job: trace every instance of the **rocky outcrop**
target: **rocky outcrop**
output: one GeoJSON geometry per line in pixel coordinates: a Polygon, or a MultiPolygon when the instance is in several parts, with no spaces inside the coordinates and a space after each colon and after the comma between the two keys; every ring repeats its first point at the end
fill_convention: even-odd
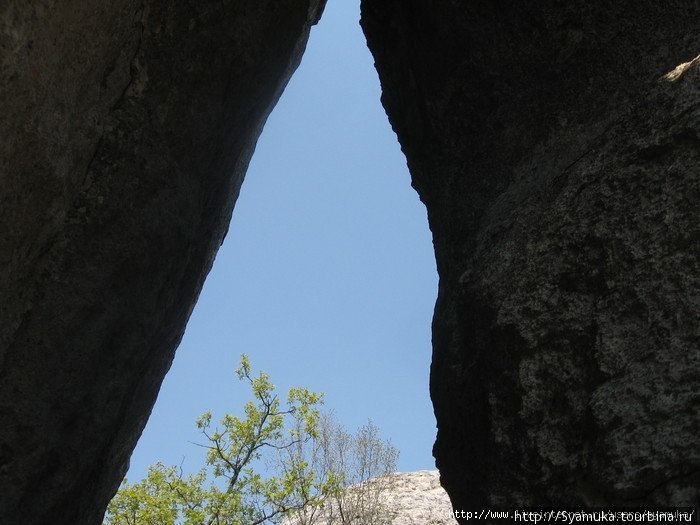
{"type": "MultiPolygon", "coordinates": [[[[372,503],[366,503],[374,508],[375,513],[370,513],[365,523],[379,523],[387,525],[451,525],[456,523],[448,495],[441,486],[438,471],[393,472],[386,477],[370,479],[366,484],[381,483],[381,488],[368,491],[370,495],[367,499],[372,503]]],[[[323,510],[315,510],[307,515],[305,519],[293,518],[285,519],[281,525],[300,525],[310,523],[314,525],[328,525],[341,522],[336,513],[334,518],[328,518],[323,510]]],[[[348,518],[354,523],[361,523],[362,519],[348,518]]],[[[352,491],[357,485],[346,490],[352,491]]]]}
{"type": "Polygon", "coordinates": [[[363,0],[362,23],[381,79],[384,105],[408,159],[414,186],[427,207],[440,280],[434,320],[431,390],[439,428],[434,451],[443,483],[457,509],[491,506],[689,504],[698,501],[700,462],[699,272],[700,66],[700,4],[696,2],[616,1],[481,2],[401,0],[363,0]]]}
{"type": "Polygon", "coordinates": [[[381,500],[392,516],[391,525],[451,525],[456,523],[452,513],[449,497],[440,484],[438,471],[417,471],[415,472],[393,473],[390,482],[389,489],[381,500]]]}
{"type": "Polygon", "coordinates": [[[0,316],[0,523],[5,525],[96,524],[125,471],[129,455],[145,423],[203,281],[227,229],[232,208],[260,129],[302,54],[310,28],[322,11],[324,0],[176,0],[31,0],[8,0],[0,6],[0,316]]]}

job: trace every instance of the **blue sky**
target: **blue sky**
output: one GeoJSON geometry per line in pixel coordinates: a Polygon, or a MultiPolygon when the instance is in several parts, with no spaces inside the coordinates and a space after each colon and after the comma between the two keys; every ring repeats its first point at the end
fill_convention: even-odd
{"type": "Polygon", "coordinates": [[[202,442],[193,423],[204,410],[213,410],[215,420],[226,412],[239,414],[249,394],[233,373],[241,353],[249,354],[254,368],[266,371],[281,390],[300,385],[326,394],[326,408],[334,410],[339,421],[352,430],[371,418],[401,452],[398,469],[404,471],[435,468],[431,452],[436,424],[427,392],[430,357],[430,323],[438,284],[425,209],[412,188],[404,157],[381,106],[379,82],[358,23],[359,1],[330,0],[323,18],[313,30],[304,59],[270,118],[261,137],[235,209],[230,230],[208,278],[146,428],[132,457],[129,479],[136,482],[151,463],[160,460],[194,470],[202,465],[202,450],[190,442],[202,442]]]}

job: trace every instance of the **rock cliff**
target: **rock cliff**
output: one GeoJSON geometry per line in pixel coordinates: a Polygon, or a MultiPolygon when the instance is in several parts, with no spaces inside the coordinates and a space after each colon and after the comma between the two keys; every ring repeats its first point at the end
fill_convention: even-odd
{"type": "MultiPolygon", "coordinates": [[[[382,488],[378,490],[376,499],[370,498],[378,512],[373,518],[387,525],[452,525],[457,523],[454,517],[449,497],[440,484],[438,471],[395,472],[389,475],[388,479],[381,478],[382,488]]],[[[316,513],[310,521],[315,525],[327,525],[331,522],[336,523],[338,519],[326,520],[322,511],[316,513]]],[[[300,519],[286,519],[281,525],[299,525],[304,521],[300,519]]],[[[367,483],[371,484],[375,480],[371,480],[367,483]]]]}
{"type": "MultiPolygon", "coordinates": [[[[697,501],[700,470],[699,242],[700,80],[700,3],[677,0],[559,1],[363,0],[363,24],[382,82],[384,104],[407,157],[415,188],[427,207],[441,281],[433,325],[434,352],[430,386],[440,430],[434,452],[453,506],[685,504],[697,501]]],[[[121,477],[227,225],[249,159],[261,127],[302,54],[310,27],[319,17],[325,0],[112,0],[6,0],[0,7],[0,356],[0,524],[96,524],[121,477]]]]}
{"type": "Polygon", "coordinates": [[[0,343],[0,523],[6,525],[97,524],[125,469],[209,268],[226,231],[241,182],[262,125],[300,59],[312,24],[318,20],[326,0],[109,0],[7,0],[0,5],[0,343]]]}
{"type": "Polygon", "coordinates": [[[414,187],[427,207],[435,247],[440,283],[433,325],[431,392],[439,428],[434,451],[442,480],[456,508],[527,505],[689,504],[699,500],[700,447],[699,284],[700,64],[700,2],[617,1],[465,2],[454,0],[363,0],[362,24],[380,76],[385,107],[407,157],[414,187]]]}

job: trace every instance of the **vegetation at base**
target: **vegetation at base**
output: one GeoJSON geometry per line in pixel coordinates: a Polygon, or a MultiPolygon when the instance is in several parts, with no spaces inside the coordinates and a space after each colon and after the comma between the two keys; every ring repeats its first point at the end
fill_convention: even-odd
{"type": "Polygon", "coordinates": [[[389,487],[383,482],[395,468],[399,451],[388,442],[381,440],[376,426],[370,421],[354,435],[347,432],[330,414],[321,414],[322,395],[303,388],[291,388],[283,402],[267,374],[253,375],[248,357],[243,355],[236,373],[238,379],[249,383],[254,400],[245,403],[242,417],[225,414],[215,426],[210,412],[206,412],[195,422],[205,441],[207,452],[204,466],[197,473],[185,475],[182,468],[157,463],[148,468],[147,478],[132,484],[125,480],[108,507],[103,525],[256,525],[286,522],[300,525],[327,524],[349,524],[378,525],[389,522],[390,518],[382,503],[381,493],[389,487]]]}

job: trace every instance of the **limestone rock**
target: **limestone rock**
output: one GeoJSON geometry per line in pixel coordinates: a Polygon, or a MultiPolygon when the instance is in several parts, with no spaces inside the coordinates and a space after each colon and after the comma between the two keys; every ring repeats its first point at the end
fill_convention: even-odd
{"type": "Polygon", "coordinates": [[[467,2],[452,0],[363,0],[362,22],[382,83],[382,100],[407,157],[413,183],[427,209],[435,247],[440,282],[433,326],[431,389],[439,430],[434,452],[446,488],[457,508],[494,506],[691,504],[700,500],[700,352],[698,345],[700,274],[698,261],[700,168],[700,59],[700,2],[619,1],[467,2]]]}
{"type": "Polygon", "coordinates": [[[6,0],[0,6],[0,338],[0,521],[3,525],[96,524],[125,471],[130,453],[142,430],[205,277],[226,232],[233,205],[261,127],[302,55],[311,25],[317,21],[326,0],[110,0],[6,0]]]}
{"type": "MultiPolygon", "coordinates": [[[[391,474],[388,480],[381,482],[386,484],[387,489],[382,491],[379,503],[391,525],[451,525],[456,523],[449,498],[440,484],[438,471],[416,471],[391,474]]],[[[313,525],[329,525],[328,521],[321,518],[313,521],[313,525]]],[[[300,522],[293,519],[283,521],[283,525],[298,525],[300,522]]]]}
{"type": "Polygon", "coordinates": [[[448,496],[440,484],[438,471],[416,471],[418,472],[396,473],[392,475],[391,490],[387,493],[385,501],[393,516],[392,525],[455,525],[456,521],[452,516],[452,507],[448,496]]]}

